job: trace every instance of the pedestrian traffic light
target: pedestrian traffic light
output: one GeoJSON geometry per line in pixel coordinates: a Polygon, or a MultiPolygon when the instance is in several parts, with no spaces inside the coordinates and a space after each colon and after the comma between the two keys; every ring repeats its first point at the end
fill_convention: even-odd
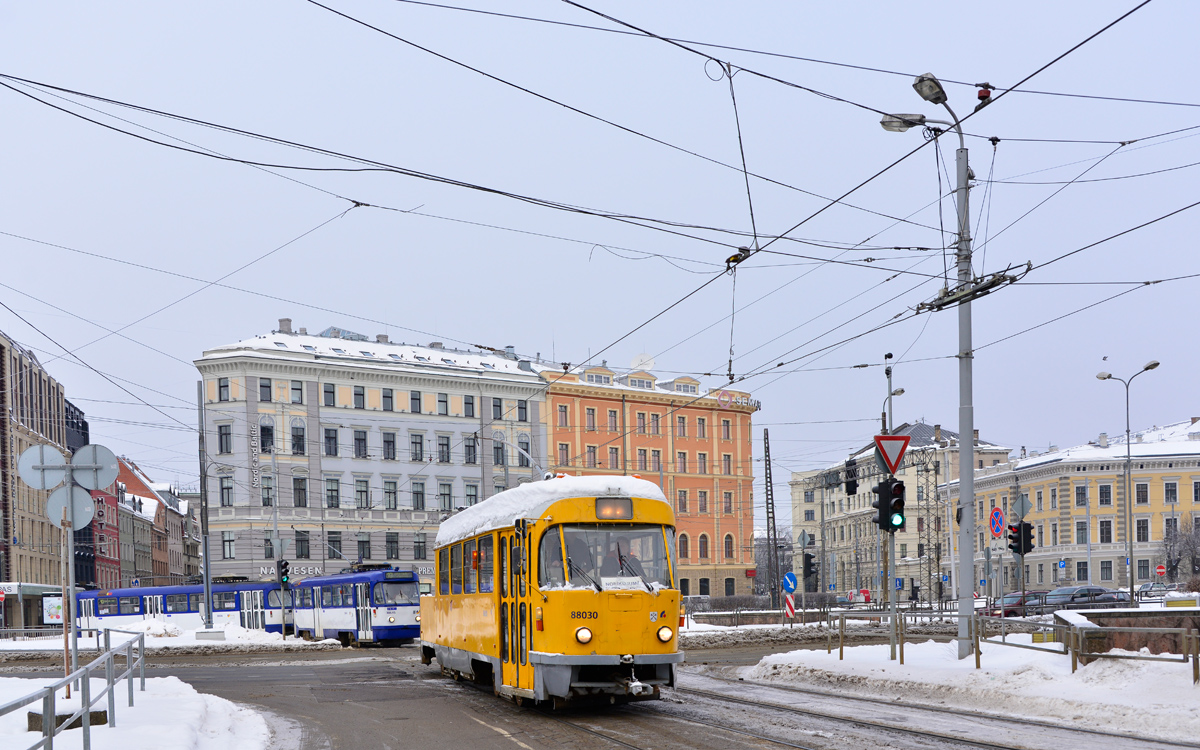
{"type": "Polygon", "coordinates": [[[903,481],[892,479],[890,483],[890,488],[887,531],[894,532],[905,526],[906,521],[904,513],[905,497],[905,485],[903,481]]]}
{"type": "Polygon", "coordinates": [[[1007,537],[1009,541],[1008,548],[1015,555],[1019,555],[1023,554],[1021,549],[1022,545],[1021,538],[1021,524],[1007,525],[1008,533],[1007,537]]]}
{"type": "Polygon", "coordinates": [[[803,578],[806,580],[817,575],[817,568],[815,562],[815,555],[808,553],[803,553],[803,578]]]}
{"type": "Polygon", "coordinates": [[[856,459],[850,457],[845,464],[845,484],[844,488],[847,495],[853,495],[857,493],[858,489],[857,476],[856,459]]]}
{"type": "Polygon", "coordinates": [[[876,509],[876,515],[872,520],[881,530],[889,531],[891,527],[890,514],[893,479],[889,477],[880,481],[871,491],[878,497],[872,502],[872,507],[876,509]]]}
{"type": "Polygon", "coordinates": [[[289,585],[290,573],[290,566],[289,562],[285,560],[281,560],[278,566],[279,580],[281,587],[286,589],[289,585]]]}
{"type": "Polygon", "coordinates": [[[1021,554],[1026,555],[1034,549],[1033,536],[1033,525],[1027,521],[1020,524],[1021,530],[1021,554]]]}

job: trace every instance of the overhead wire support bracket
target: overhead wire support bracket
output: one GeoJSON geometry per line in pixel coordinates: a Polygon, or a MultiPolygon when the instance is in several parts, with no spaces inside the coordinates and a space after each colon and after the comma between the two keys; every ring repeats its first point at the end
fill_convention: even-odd
{"type": "Polygon", "coordinates": [[[1010,267],[1004,271],[991,274],[985,277],[975,279],[970,285],[963,285],[952,291],[943,288],[934,300],[918,304],[915,312],[937,311],[982,297],[1001,287],[1018,282],[1032,269],[1032,262],[1027,262],[1026,266],[1022,272],[1018,274],[1009,273],[1014,269],[1010,267]]]}

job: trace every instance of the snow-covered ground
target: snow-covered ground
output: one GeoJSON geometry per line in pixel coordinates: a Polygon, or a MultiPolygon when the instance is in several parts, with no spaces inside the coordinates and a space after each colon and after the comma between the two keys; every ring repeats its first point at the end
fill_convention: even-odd
{"type": "MultiPolygon", "coordinates": [[[[128,707],[124,684],[118,686],[116,701],[116,727],[110,728],[106,725],[91,728],[91,747],[95,750],[261,750],[276,746],[264,715],[252,709],[215,696],[197,693],[194,688],[174,677],[146,679],[146,692],[139,692],[135,683],[134,707],[128,707]]],[[[40,739],[40,733],[27,732],[26,709],[0,717],[0,749],[19,750],[29,747],[40,739]]],[[[58,678],[31,679],[0,677],[0,704],[26,696],[53,682],[58,678]]],[[[82,729],[72,729],[59,734],[55,739],[55,747],[80,748],[82,743],[82,729]]],[[[57,708],[61,714],[79,709],[78,691],[68,701],[61,690],[56,697],[57,708]]],[[[92,679],[90,686],[93,696],[105,688],[104,679],[92,679]]],[[[107,698],[94,705],[94,710],[107,710],[107,698]]],[[[40,713],[41,703],[39,699],[29,708],[40,713]]]]}
{"type": "MultiPolygon", "coordinates": [[[[183,631],[173,624],[152,620],[145,620],[135,626],[124,626],[122,630],[146,633],[146,645],[148,649],[164,648],[220,651],[235,650],[242,651],[296,649],[329,649],[340,648],[340,644],[335,640],[330,639],[317,642],[304,641],[292,636],[285,640],[281,634],[247,629],[235,624],[228,624],[218,630],[224,630],[225,640],[197,640],[195,630],[183,631]]],[[[0,639],[0,651],[61,651],[63,647],[62,638],[55,638],[17,641],[0,639]]],[[[98,641],[94,635],[85,635],[81,633],[78,642],[80,649],[95,650],[98,641]]],[[[128,635],[113,633],[112,645],[126,642],[128,635]]],[[[102,638],[99,645],[103,648],[102,638]]]]}
{"type": "MultiPolygon", "coordinates": [[[[922,703],[941,703],[956,707],[1155,736],[1192,742],[1200,738],[1200,687],[1192,684],[1190,664],[1100,659],[1071,672],[1070,656],[983,643],[980,669],[976,671],[974,657],[958,660],[956,644],[930,641],[905,645],[905,665],[889,660],[888,645],[846,646],[844,660],[839,661],[836,647],[831,655],[822,648],[800,650],[766,656],[757,666],[740,668],[737,675],[746,680],[799,685],[922,703]]],[[[1031,634],[1009,635],[1009,642],[1031,645],[1031,634]]]]}

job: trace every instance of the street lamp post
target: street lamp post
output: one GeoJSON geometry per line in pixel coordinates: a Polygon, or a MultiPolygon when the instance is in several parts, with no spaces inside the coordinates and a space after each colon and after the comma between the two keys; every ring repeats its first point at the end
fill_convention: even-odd
{"type": "Polygon", "coordinates": [[[1148,363],[1138,372],[1126,379],[1119,378],[1107,372],[1099,372],[1096,377],[1101,380],[1117,380],[1125,386],[1126,404],[1126,439],[1127,455],[1125,464],[1124,479],[1125,533],[1127,552],[1127,574],[1130,592],[1130,607],[1137,607],[1137,602],[1135,597],[1133,567],[1133,537],[1131,508],[1133,499],[1130,492],[1131,456],[1130,401],[1130,386],[1134,378],[1143,373],[1157,368],[1160,364],[1157,360],[1153,360],[1148,363]]]}
{"type": "MultiPolygon", "coordinates": [[[[970,617],[973,613],[973,577],[975,518],[973,479],[974,456],[973,395],[972,372],[973,354],[970,294],[966,293],[958,303],[959,350],[957,356],[959,363],[959,505],[962,510],[959,533],[958,623],[958,655],[961,660],[973,653],[969,635],[970,617]]],[[[953,126],[961,145],[956,152],[956,196],[958,223],[956,258],[958,275],[958,292],[968,292],[972,283],[968,182],[970,177],[968,154],[958,117],[948,105],[946,91],[931,73],[916,77],[913,87],[921,97],[932,104],[944,106],[952,118],[952,122],[927,120],[924,115],[887,115],[880,124],[889,131],[902,132],[912,127],[930,122],[953,126]]]]}

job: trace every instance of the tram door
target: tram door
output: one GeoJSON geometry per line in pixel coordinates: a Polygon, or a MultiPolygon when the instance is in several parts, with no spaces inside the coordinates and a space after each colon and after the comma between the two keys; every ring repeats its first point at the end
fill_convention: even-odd
{"type": "Polygon", "coordinates": [[[372,613],[370,597],[370,583],[364,582],[355,584],[355,596],[356,602],[355,606],[357,637],[359,641],[369,641],[373,639],[372,618],[372,613]]]}
{"type": "Polygon", "coordinates": [[[528,659],[533,616],[530,592],[530,588],[527,584],[529,573],[529,563],[530,557],[528,528],[522,521],[515,535],[514,567],[516,571],[516,592],[517,606],[514,621],[516,632],[513,638],[513,644],[517,649],[518,677],[518,688],[533,689],[533,669],[528,659]]]}
{"type": "Polygon", "coordinates": [[[516,606],[513,566],[513,550],[514,536],[510,533],[500,535],[499,542],[500,586],[500,602],[498,619],[500,652],[503,684],[513,687],[518,685],[516,650],[512,647],[513,621],[512,614],[516,606]]]}
{"type": "Polygon", "coordinates": [[[164,620],[163,611],[163,595],[144,596],[144,619],[164,620]]]}
{"type": "Polygon", "coordinates": [[[265,630],[265,615],[262,590],[244,590],[239,592],[241,604],[240,618],[242,627],[255,630],[265,630]]]}
{"type": "Polygon", "coordinates": [[[314,640],[320,640],[324,638],[324,632],[322,626],[322,614],[323,610],[322,589],[319,587],[312,587],[312,607],[311,614],[312,618],[313,636],[314,640]]]}

